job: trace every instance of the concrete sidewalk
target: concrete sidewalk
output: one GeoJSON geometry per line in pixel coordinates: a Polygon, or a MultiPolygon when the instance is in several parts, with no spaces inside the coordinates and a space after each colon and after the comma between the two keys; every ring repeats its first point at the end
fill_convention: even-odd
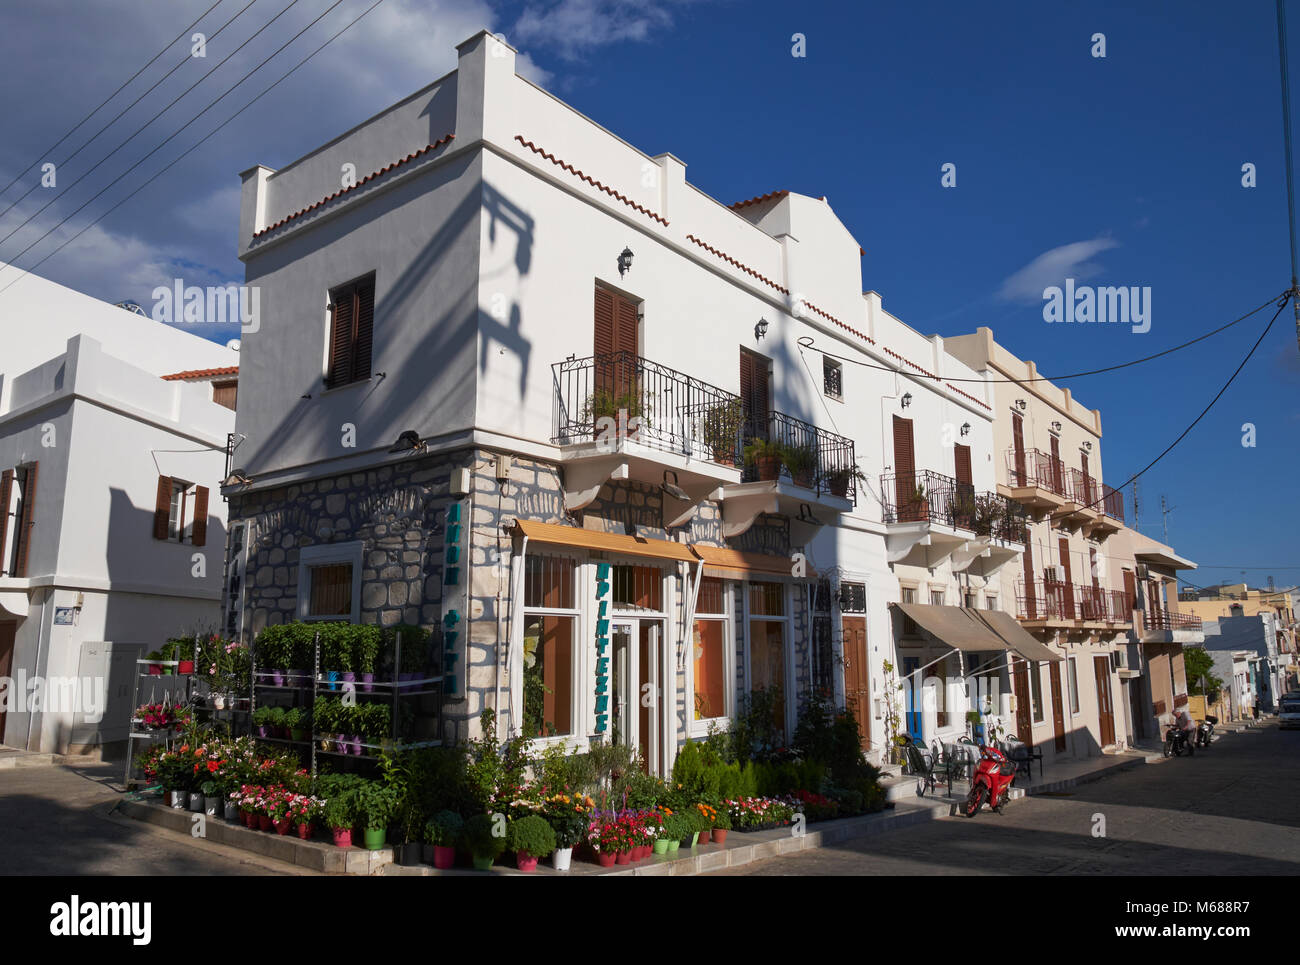
{"type": "Polygon", "coordinates": [[[50,766],[56,763],[55,755],[48,753],[37,753],[5,745],[0,745],[0,770],[14,769],[20,767],[50,766]]]}

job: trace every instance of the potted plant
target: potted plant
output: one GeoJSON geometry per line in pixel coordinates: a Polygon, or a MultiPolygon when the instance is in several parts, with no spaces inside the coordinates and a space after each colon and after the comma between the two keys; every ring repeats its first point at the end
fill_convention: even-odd
{"type": "Polygon", "coordinates": [[[359,787],[355,792],[356,796],[357,817],[363,829],[364,846],[369,850],[377,850],[385,846],[388,826],[396,810],[397,798],[391,789],[376,783],[369,783],[359,787]]]}
{"type": "Polygon", "coordinates": [[[969,710],[966,714],[966,719],[971,731],[971,736],[975,739],[977,743],[982,743],[984,736],[984,727],[981,721],[981,714],[976,710],[969,710]]]}
{"type": "Polygon", "coordinates": [[[782,447],[779,442],[757,438],[752,438],[744,448],[744,457],[746,465],[756,466],[759,481],[773,481],[777,479],[780,472],[782,457],[782,447]]]}
{"type": "Polygon", "coordinates": [[[156,649],[147,653],[145,660],[154,661],[149,664],[148,671],[150,675],[160,675],[164,672],[161,662],[164,658],[160,650],[156,649]]]}
{"type": "Polygon", "coordinates": [[[567,871],[571,866],[573,848],[581,842],[587,829],[587,818],[592,802],[584,796],[560,793],[553,796],[545,802],[543,813],[555,834],[557,844],[552,864],[557,871],[567,871]]]}
{"type": "Polygon", "coordinates": [[[705,843],[709,842],[716,815],[716,809],[705,803],[698,801],[694,808],[702,815],[704,826],[699,833],[698,843],[705,843]]]}
{"type": "Polygon", "coordinates": [[[326,736],[321,742],[321,749],[327,751],[332,750],[334,745],[333,738],[337,730],[336,709],[338,705],[338,701],[322,696],[317,696],[313,705],[312,716],[312,724],[315,733],[326,736]]]}
{"type": "Polygon", "coordinates": [[[702,421],[702,436],[704,445],[707,451],[711,452],[714,462],[725,465],[735,465],[741,426],[744,419],[743,400],[735,398],[709,406],[702,421]]]}
{"type": "Polygon", "coordinates": [[[541,815],[531,814],[510,822],[508,829],[508,845],[516,854],[516,861],[518,869],[525,872],[535,871],[539,857],[551,854],[556,848],[556,836],[549,823],[541,815]]]}
{"type": "Polygon", "coordinates": [[[425,826],[425,837],[426,849],[432,849],[431,863],[438,869],[447,870],[454,866],[456,848],[461,838],[464,828],[464,822],[460,815],[451,810],[442,810],[430,817],[425,826]]]}
{"type": "Polygon", "coordinates": [[[908,496],[903,521],[924,521],[929,519],[929,495],[924,487],[918,484],[908,496]]]}
{"type": "Polygon", "coordinates": [[[177,674],[182,675],[192,675],[195,671],[195,664],[194,655],[195,647],[192,639],[176,639],[168,641],[173,646],[173,659],[177,661],[177,674]]]}
{"type": "Polygon", "coordinates": [[[641,397],[634,383],[621,391],[602,387],[595,390],[584,402],[581,417],[583,422],[592,424],[594,437],[599,439],[606,430],[601,425],[602,418],[612,420],[621,432],[626,432],[627,439],[635,439],[640,427],[649,425],[649,407],[641,397]],[[636,426],[631,425],[634,418],[640,420],[636,426]]]}
{"type": "Polygon", "coordinates": [[[200,787],[204,800],[203,811],[206,815],[215,817],[220,809],[224,812],[220,782],[214,779],[203,781],[200,787]]]}
{"type": "Polygon", "coordinates": [[[357,670],[360,674],[363,692],[373,692],[376,664],[379,655],[382,636],[382,632],[378,626],[360,626],[355,629],[353,647],[357,670]]]}
{"type": "Polygon", "coordinates": [[[175,643],[169,640],[157,651],[160,655],[162,663],[161,668],[162,675],[174,675],[174,667],[168,664],[175,663],[177,649],[175,643]]]}
{"type": "Polygon", "coordinates": [[[274,708],[267,706],[257,707],[252,716],[252,723],[256,730],[258,737],[267,738],[271,736],[270,725],[270,716],[271,712],[274,708]]]}
{"type": "Polygon", "coordinates": [[[306,741],[309,732],[307,725],[307,715],[304,708],[292,707],[285,710],[283,716],[283,725],[288,731],[289,738],[296,742],[306,741]]]}
{"type": "Polygon", "coordinates": [[[504,830],[494,814],[476,814],[464,823],[463,837],[466,848],[470,851],[474,866],[478,870],[488,870],[505,849],[507,844],[504,830]]]}
{"type": "Polygon", "coordinates": [[[851,482],[864,482],[866,477],[857,466],[854,464],[846,467],[841,467],[827,471],[823,477],[828,489],[832,495],[841,498],[847,497],[849,487],[851,482]]]}
{"type": "Polygon", "coordinates": [[[719,844],[724,844],[728,832],[731,828],[731,822],[729,813],[726,807],[719,807],[716,811],[711,836],[713,842],[719,844]]]}
{"type": "Polygon", "coordinates": [[[813,489],[817,465],[817,450],[811,445],[781,446],[781,460],[785,467],[790,473],[794,484],[803,488],[813,489]]]}
{"type": "Polygon", "coordinates": [[[332,832],[333,842],[337,847],[350,847],[352,843],[352,828],[357,818],[357,805],[354,791],[345,791],[327,800],[324,805],[323,816],[325,822],[332,832]]]}

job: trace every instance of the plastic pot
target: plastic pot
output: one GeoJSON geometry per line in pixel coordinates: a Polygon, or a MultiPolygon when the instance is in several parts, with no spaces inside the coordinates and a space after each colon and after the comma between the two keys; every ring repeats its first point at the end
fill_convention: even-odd
{"type": "Polygon", "coordinates": [[[341,680],[346,683],[351,683],[355,684],[356,678],[355,672],[347,672],[341,672],[341,680]]]}
{"type": "Polygon", "coordinates": [[[598,861],[601,867],[610,867],[614,866],[616,859],[616,855],[613,853],[608,853],[602,852],[597,855],[598,861]]]}
{"type": "Polygon", "coordinates": [[[615,863],[621,865],[631,863],[631,851],[621,851],[616,853],[615,859],[615,863]]]}
{"type": "Polygon", "coordinates": [[[240,820],[240,815],[237,804],[233,801],[227,800],[224,803],[224,819],[228,822],[236,822],[240,820]]]}
{"type": "Polygon", "coordinates": [[[287,671],[288,677],[287,682],[289,686],[294,686],[301,687],[309,678],[307,671],[302,669],[291,669],[287,671]]]}
{"type": "Polygon", "coordinates": [[[364,847],[369,850],[376,850],[384,848],[387,836],[387,828],[381,828],[377,829],[365,828],[363,836],[364,847]]]}
{"type": "Polygon", "coordinates": [[[326,676],[328,684],[328,689],[332,691],[338,689],[339,672],[331,670],[332,671],[326,671],[326,676]]]}
{"type": "Polygon", "coordinates": [[[267,725],[257,725],[257,736],[264,738],[270,737],[270,727],[267,725]]]}
{"type": "Polygon", "coordinates": [[[372,673],[361,673],[362,691],[368,693],[373,692],[374,674],[372,673]]]}
{"type": "Polygon", "coordinates": [[[433,863],[436,868],[444,870],[454,868],[456,851],[454,846],[435,846],[433,848],[433,863]]]}
{"type": "Polygon", "coordinates": [[[668,850],[670,853],[674,853],[678,851],[680,847],[681,842],[678,840],[669,840],[668,845],[668,850]]]}
{"type": "Polygon", "coordinates": [[[168,804],[173,808],[178,809],[185,809],[187,802],[187,792],[183,791],[173,790],[169,792],[168,804]]]}
{"type": "Polygon", "coordinates": [[[700,832],[698,836],[698,843],[708,843],[711,838],[711,830],[705,830],[707,831],[700,832]]]}
{"type": "Polygon", "coordinates": [[[188,810],[195,813],[203,813],[205,804],[205,798],[201,791],[189,792],[188,799],[188,810]]]}
{"type": "Polygon", "coordinates": [[[192,660],[180,660],[178,663],[177,672],[181,675],[192,675],[195,671],[195,662],[192,660]]]}
{"type": "Polygon", "coordinates": [[[473,855],[472,859],[473,867],[477,870],[490,870],[494,862],[494,858],[490,856],[483,856],[473,855]]]}
{"type": "Polygon", "coordinates": [[[351,753],[355,756],[360,756],[363,754],[362,741],[362,736],[354,734],[350,735],[351,753]]]}
{"type": "Polygon", "coordinates": [[[729,829],[724,829],[714,828],[712,832],[712,838],[713,842],[721,845],[724,843],[729,829]]]}
{"type": "Polygon", "coordinates": [[[272,669],[270,672],[272,685],[276,687],[284,687],[284,669],[272,669]]]}
{"type": "Polygon", "coordinates": [[[264,814],[258,814],[257,816],[258,826],[260,830],[268,832],[274,829],[274,824],[269,816],[264,814]]]}
{"type": "Polygon", "coordinates": [[[666,839],[655,839],[653,846],[653,854],[663,855],[669,852],[669,841],[666,839]]]}
{"type": "Polygon", "coordinates": [[[531,872],[535,871],[538,863],[538,858],[530,855],[524,852],[516,852],[516,864],[519,871],[526,872],[531,872]]]}
{"type": "Polygon", "coordinates": [[[570,870],[573,850],[570,846],[569,848],[557,848],[553,854],[552,860],[553,866],[557,871],[566,871],[570,870]]]}
{"type": "Polygon", "coordinates": [[[159,664],[149,664],[149,675],[161,675],[163,671],[163,667],[159,664]]]}
{"type": "Polygon", "coordinates": [[[282,835],[287,834],[292,826],[292,821],[288,817],[272,823],[277,834],[282,835]]]}
{"type": "Polygon", "coordinates": [[[352,828],[333,828],[332,833],[333,843],[338,847],[346,848],[352,845],[352,828]]]}
{"type": "Polygon", "coordinates": [[[204,814],[216,817],[218,813],[223,811],[223,803],[220,796],[208,796],[204,795],[204,814]]]}
{"type": "Polygon", "coordinates": [[[693,848],[697,846],[699,842],[700,832],[693,832],[692,835],[689,847],[693,848]]]}
{"type": "Polygon", "coordinates": [[[312,822],[298,823],[296,827],[298,837],[303,840],[309,840],[312,836],[312,822]]]}

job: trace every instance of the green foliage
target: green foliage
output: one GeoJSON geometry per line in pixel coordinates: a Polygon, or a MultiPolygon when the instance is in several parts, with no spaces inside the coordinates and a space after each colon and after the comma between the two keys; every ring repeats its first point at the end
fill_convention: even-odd
{"type": "Polygon", "coordinates": [[[353,629],[351,644],[351,654],[355,664],[355,670],[360,673],[374,673],[382,645],[383,631],[377,625],[356,625],[353,629]]]}
{"type": "Polygon", "coordinates": [[[355,797],[357,820],[368,830],[386,829],[393,820],[401,806],[400,792],[391,787],[373,782],[369,782],[347,793],[355,797]]]}
{"type": "Polygon", "coordinates": [[[731,758],[740,761],[767,761],[783,757],[787,752],[783,730],[784,723],[781,717],[781,692],[776,689],[758,688],[740,698],[740,706],[731,726],[731,758]]]}
{"type": "Polygon", "coordinates": [[[425,842],[433,846],[456,847],[460,842],[464,828],[464,821],[458,813],[448,810],[441,810],[428,819],[425,826],[425,842]]]}
{"type": "Polygon", "coordinates": [[[533,768],[536,780],[547,793],[574,793],[593,794],[599,789],[601,777],[597,769],[597,762],[592,754],[570,754],[567,747],[562,744],[548,744],[533,768]]]}
{"type": "Polygon", "coordinates": [[[1219,700],[1224,681],[1214,673],[1212,657],[1203,647],[1184,647],[1183,652],[1188,693],[1205,696],[1209,704],[1214,704],[1219,700]]]}
{"type": "MultiPolygon", "coordinates": [[[[818,695],[811,700],[802,713],[795,730],[793,748],[797,756],[804,759],[822,762],[833,774],[853,774],[865,760],[861,751],[861,738],[857,723],[850,709],[838,710],[823,696],[818,695]]],[[[817,790],[809,786],[806,790],[817,790]]]]}
{"type": "Polygon", "coordinates": [[[353,773],[323,773],[318,775],[312,784],[312,795],[326,800],[330,800],[356,788],[368,783],[367,779],[353,773]]]}
{"type": "Polygon", "coordinates": [[[751,439],[744,447],[743,452],[744,460],[747,465],[752,465],[761,459],[781,459],[783,454],[783,448],[780,442],[775,440],[766,440],[756,437],[751,439]]]}
{"type": "Polygon", "coordinates": [[[335,795],[327,799],[323,812],[323,819],[328,826],[333,829],[350,829],[358,818],[358,789],[353,789],[335,795]]]}
{"type": "Polygon", "coordinates": [[[396,652],[397,635],[401,633],[401,664],[398,671],[408,673],[424,671],[428,665],[428,652],[430,632],[422,627],[408,624],[397,624],[384,629],[383,636],[385,650],[388,655],[396,652]]]}
{"type": "Polygon", "coordinates": [[[681,840],[689,838],[693,834],[688,817],[683,813],[675,812],[664,816],[662,824],[662,838],[669,840],[681,840]]]}
{"type": "Polygon", "coordinates": [[[811,446],[781,445],[781,461],[794,478],[811,473],[817,466],[817,450],[811,446]]]}
{"type": "Polygon", "coordinates": [[[508,829],[508,843],[511,850],[533,857],[542,857],[556,850],[556,836],[554,831],[545,819],[537,815],[528,815],[510,822],[508,829]]]}
{"type": "Polygon", "coordinates": [[[712,803],[720,800],[719,785],[722,771],[725,766],[717,749],[713,745],[688,740],[678,753],[672,772],[672,784],[681,786],[685,793],[697,800],[712,803]]]}
{"type": "Polygon", "coordinates": [[[691,806],[684,809],[682,813],[691,834],[703,832],[709,830],[712,826],[710,822],[698,808],[691,806]]]}
{"type": "Polygon", "coordinates": [[[817,761],[786,761],[782,762],[757,762],[752,765],[753,778],[757,795],[777,797],[789,795],[803,789],[820,794],[825,776],[825,766],[817,761]]]}
{"type": "Polygon", "coordinates": [[[507,845],[505,834],[496,834],[500,821],[492,815],[484,813],[474,815],[466,821],[463,832],[463,838],[466,848],[474,857],[495,859],[503,853],[507,845]]]}

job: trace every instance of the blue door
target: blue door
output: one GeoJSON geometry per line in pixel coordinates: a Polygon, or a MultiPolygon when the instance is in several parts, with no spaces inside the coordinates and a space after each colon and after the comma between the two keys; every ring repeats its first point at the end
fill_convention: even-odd
{"type": "Polygon", "coordinates": [[[922,703],[920,697],[920,688],[917,676],[913,676],[919,668],[919,658],[913,657],[904,657],[902,662],[903,666],[906,709],[905,714],[905,728],[908,734],[916,741],[922,741],[922,703]]]}

